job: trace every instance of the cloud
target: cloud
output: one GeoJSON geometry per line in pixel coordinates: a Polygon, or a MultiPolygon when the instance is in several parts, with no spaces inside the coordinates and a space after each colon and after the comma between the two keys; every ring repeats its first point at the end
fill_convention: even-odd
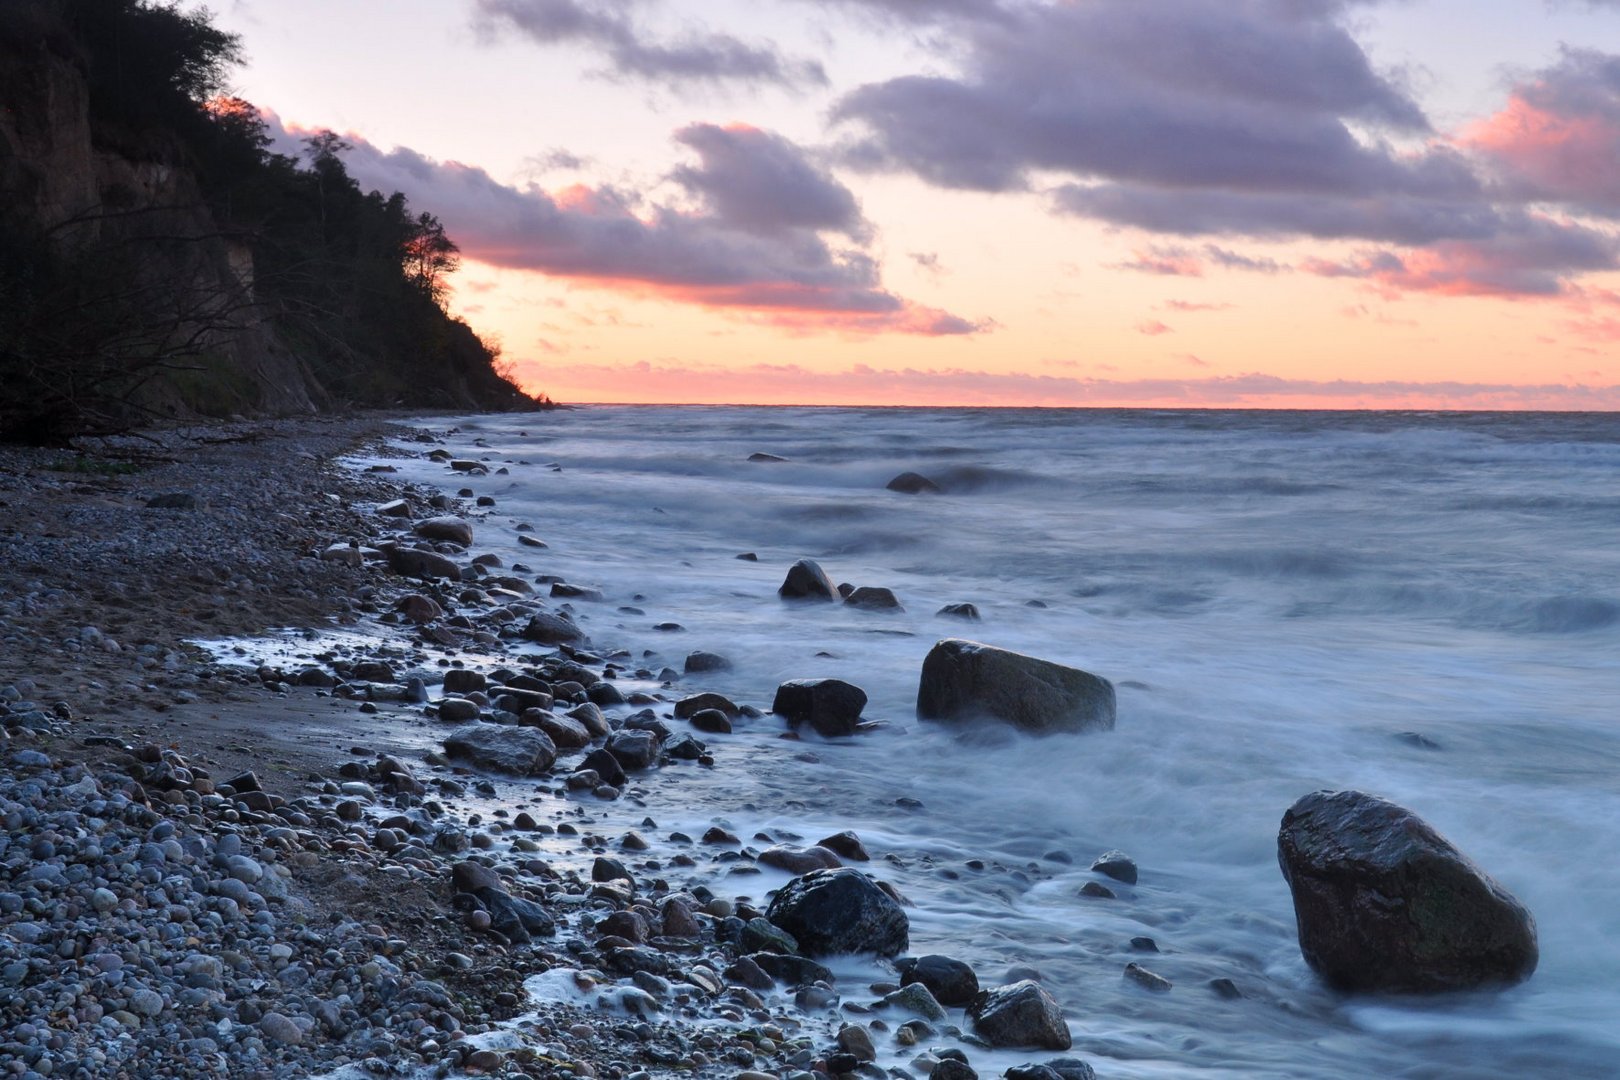
{"type": "Polygon", "coordinates": [[[1174,299],[1169,299],[1163,305],[1164,309],[1181,313],[1192,313],[1231,310],[1235,305],[1224,302],[1199,302],[1174,299]]]}
{"type": "MultiPolygon", "coordinates": [[[[834,247],[822,236],[821,228],[864,236],[864,225],[847,190],[801,157],[789,141],[755,129],[696,126],[677,133],[677,139],[698,149],[699,161],[679,174],[680,183],[698,200],[694,207],[649,202],[637,193],[608,186],[576,185],[558,190],[500,184],[481,168],[432,159],[404,146],[387,152],[352,134],[343,162],[362,187],[405,192],[415,206],[437,215],[468,258],[499,267],[537,272],[585,285],[727,311],[800,332],[970,334],[989,326],[908,301],[883,288],[877,260],[860,247],[834,247]],[[789,177],[793,193],[811,196],[809,206],[788,206],[773,215],[760,201],[756,183],[764,176],[789,177]]],[[[296,148],[300,129],[285,127],[271,114],[266,116],[278,149],[296,148]]]]}
{"type": "Polygon", "coordinates": [[[1174,333],[1174,329],[1160,320],[1145,320],[1138,323],[1135,328],[1138,333],[1147,336],[1159,336],[1174,333]]]}
{"type": "MultiPolygon", "coordinates": [[[[1370,255],[1318,255],[1312,272],[1368,278],[1383,288],[1463,295],[1566,296],[1580,276],[1620,268],[1613,227],[1598,219],[1620,220],[1620,57],[1588,50],[1567,49],[1558,63],[1519,84],[1501,113],[1451,139],[1436,132],[1399,79],[1377,70],[1345,24],[1351,3],[1322,0],[1089,0],[1085,3],[1001,5],[1002,19],[958,23],[962,61],[960,73],[902,77],[862,86],[839,101],[834,114],[849,125],[842,152],[858,168],[909,172],[943,187],[1044,194],[1062,214],[1169,237],[1242,238],[1266,242],[1312,240],[1372,246],[1370,255]]],[[[1118,268],[1197,277],[1219,268],[1275,273],[1289,268],[1275,259],[1209,245],[1200,250],[1156,243],[1118,268]]]]}
{"type": "Polygon", "coordinates": [[[475,21],[480,32],[491,38],[503,32],[515,32],[543,46],[589,47],[603,54],[611,74],[679,87],[690,84],[741,83],[745,84],[820,85],[827,82],[825,71],[817,62],[787,58],[771,45],[748,43],[727,34],[705,31],[672,40],[657,40],[631,16],[637,0],[475,0],[475,21]]]}
{"type": "Polygon", "coordinates": [[[1461,142],[1495,167],[1505,185],[1520,200],[1558,202],[1592,214],[1620,218],[1620,57],[1585,49],[1566,49],[1560,61],[1514,89],[1505,108],[1464,132],[1461,142]]]}
{"type": "Polygon", "coordinates": [[[756,365],[740,368],[681,363],[571,364],[546,362],[545,383],[573,400],[599,400],[632,385],[642,401],[723,403],[884,404],[899,400],[922,404],[1094,407],[1362,408],[1610,410],[1620,408],[1620,386],[1588,386],[1551,383],[1524,385],[1490,383],[1289,379],[1263,373],[1183,378],[1119,379],[951,368],[877,368],[860,364],[831,372],[794,365],[756,365]]]}
{"type": "Polygon", "coordinates": [[[1005,21],[1009,16],[1010,4],[1004,4],[998,0],[809,0],[825,8],[836,8],[860,13],[892,22],[932,24],[963,21],[1005,21]]]}

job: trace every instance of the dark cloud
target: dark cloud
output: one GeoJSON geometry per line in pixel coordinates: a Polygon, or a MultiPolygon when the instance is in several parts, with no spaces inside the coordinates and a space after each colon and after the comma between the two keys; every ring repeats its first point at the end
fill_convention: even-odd
{"type": "Polygon", "coordinates": [[[587,46],[600,52],[609,63],[611,74],[674,85],[729,82],[791,85],[824,84],[827,76],[819,63],[786,57],[771,45],[745,42],[728,34],[704,31],[676,40],[657,40],[633,19],[633,0],[474,0],[479,28],[490,35],[512,30],[543,46],[587,46]]]}
{"type": "Polygon", "coordinates": [[[837,231],[864,243],[872,232],[852,192],[832,175],[809,160],[802,149],[782,136],[744,125],[695,124],[677,132],[676,140],[699,154],[700,164],[676,168],[672,178],[692,193],[702,198],[719,218],[738,228],[771,235],[794,229],[837,231]]]}
{"type": "Polygon", "coordinates": [[[1091,3],[1026,8],[1008,23],[988,23],[970,28],[963,76],[909,76],[864,86],[843,98],[836,115],[866,128],[850,149],[852,160],[869,166],[908,169],[944,186],[999,191],[1026,189],[1037,170],[1186,189],[1217,187],[1252,191],[1449,193],[1469,175],[1410,164],[1381,144],[1365,142],[1350,124],[1421,133],[1429,128],[1423,113],[1401,89],[1376,73],[1349,33],[1325,17],[1298,14],[1279,0],[1099,0],[1091,3]]]}
{"type": "MultiPolygon", "coordinates": [[[[877,261],[863,249],[833,248],[817,229],[834,220],[849,225],[848,206],[842,215],[783,216],[766,223],[744,190],[752,177],[784,167],[793,145],[778,137],[739,129],[714,129],[738,136],[720,153],[687,170],[685,182],[704,202],[697,209],[648,202],[624,189],[579,185],[555,191],[501,184],[480,168],[435,160],[403,147],[386,152],[352,134],[342,160],[364,187],[406,192],[414,205],[437,214],[467,257],[504,268],[526,270],[628,293],[736,312],[799,330],[859,333],[969,334],[986,326],[907,301],[883,288],[877,261]],[[743,160],[753,150],[768,160],[756,169],[743,160]]],[[[278,150],[297,142],[271,115],[278,150]]],[[[806,165],[796,173],[827,185],[837,183],[806,165]]],[[[697,128],[681,133],[689,142],[697,128]]]]}
{"type": "Polygon", "coordinates": [[[847,10],[901,23],[936,24],[957,21],[1006,21],[1010,16],[1010,11],[1020,6],[1017,2],[1004,3],[999,0],[806,0],[825,8],[847,10]]]}

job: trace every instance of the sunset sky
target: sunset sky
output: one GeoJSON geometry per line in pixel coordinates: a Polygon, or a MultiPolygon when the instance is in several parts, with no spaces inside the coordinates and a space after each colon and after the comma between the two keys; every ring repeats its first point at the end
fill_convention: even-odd
{"type": "Polygon", "coordinates": [[[435,213],[464,251],[452,307],[502,348],[523,384],[562,401],[1620,409],[1620,0],[218,0],[217,21],[242,36],[247,58],[233,89],[266,110],[289,152],[307,132],[332,128],[353,144],[344,160],[364,186],[406,192],[414,208],[435,213]]]}

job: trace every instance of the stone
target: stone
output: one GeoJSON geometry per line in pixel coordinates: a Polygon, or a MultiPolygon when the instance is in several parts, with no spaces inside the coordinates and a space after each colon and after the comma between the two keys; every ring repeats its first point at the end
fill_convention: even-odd
{"type": "Polygon", "coordinates": [[[323,561],[338,563],[357,568],[364,564],[364,555],[360,547],[346,543],[333,543],[322,550],[320,557],[323,561]]]}
{"type": "Polygon", "coordinates": [[[416,535],[424,539],[436,541],[446,541],[466,547],[473,543],[473,530],[471,524],[465,520],[455,516],[441,516],[425,519],[416,523],[413,530],[416,535]]]}
{"type": "Polygon", "coordinates": [[[976,622],[981,620],[980,612],[973,603],[954,603],[943,606],[936,614],[938,616],[956,618],[976,622]]]}
{"type": "Polygon", "coordinates": [[[557,750],[551,739],[538,729],[475,723],[461,728],[444,739],[444,748],[450,757],[466,760],[478,768],[520,777],[528,777],[542,774],[549,770],[556,760],[557,750]]]}
{"type": "Polygon", "coordinates": [[[861,688],[838,679],[807,679],[784,682],[777,689],[772,708],[774,712],[783,717],[792,728],[807,723],[819,734],[825,737],[851,736],[856,732],[862,711],[867,703],[867,695],[861,688]]]}
{"type": "Polygon", "coordinates": [[[458,581],[463,577],[460,568],[455,561],[434,551],[390,544],[382,548],[391,571],[405,577],[434,579],[441,578],[458,581]]]}
{"type": "Polygon", "coordinates": [[[444,672],[443,688],[446,693],[464,694],[486,690],[488,683],[486,676],[481,672],[460,668],[451,668],[444,672]]]}
{"type": "Polygon", "coordinates": [[[1317,791],[1298,800],[1283,816],[1278,842],[1279,863],[1292,891],[1301,949],[1307,963],[1333,987],[1345,991],[1433,993],[1514,984],[1532,975],[1539,958],[1535,921],[1523,905],[1416,814],[1375,796],[1352,791],[1317,791]]]}
{"type": "Polygon", "coordinates": [[[779,587],[778,594],[781,598],[790,600],[803,599],[817,601],[831,601],[838,595],[827,575],[816,562],[806,559],[795,563],[788,571],[783,584],[779,587]]]}
{"type": "Polygon", "coordinates": [[[597,748],[585,756],[576,768],[576,773],[593,772],[603,782],[614,787],[622,788],[628,779],[624,769],[617,758],[607,748],[597,748]]]}
{"type": "Polygon", "coordinates": [[[511,940],[522,943],[529,940],[531,936],[545,936],[555,933],[555,921],[540,905],[511,895],[500,889],[484,888],[473,893],[491,917],[491,928],[511,940]]]}
{"type": "Polygon", "coordinates": [[[184,492],[173,492],[161,494],[148,498],[145,503],[146,508],[153,509],[166,509],[193,510],[198,508],[199,502],[195,494],[184,492]]]}
{"type": "Polygon", "coordinates": [[[716,709],[704,709],[690,716],[690,722],[694,729],[707,733],[716,734],[730,734],[733,730],[732,723],[723,711],[716,709]]]}
{"type": "Polygon", "coordinates": [[[438,704],[438,714],[441,719],[448,722],[463,723],[478,719],[482,709],[474,702],[463,698],[445,698],[438,704]]]}
{"type": "Polygon", "coordinates": [[[1124,883],[1134,885],[1138,883],[1138,868],[1134,861],[1122,851],[1112,850],[1100,856],[1091,866],[1092,871],[1097,872],[1124,883]]]}
{"type": "Polygon", "coordinates": [[[750,954],[749,958],[773,979],[793,987],[806,986],[817,982],[830,983],[834,981],[834,976],[830,969],[802,955],[761,951],[750,954]]]}
{"type": "Polygon", "coordinates": [[[582,749],[591,744],[592,735],[583,723],[571,717],[561,717],[543,710],[526,710],[519,721],[526,726],[536,726],[550,737],[560,750],[582,749]]]}
{"type": "Polygon", "coordinates": [[[885,1005],[902,1009],[928,1020],[943,1021],[948,1015],[944,1007],[927,986],[920,982],[914,982],[888,994],[882,999],[885,1005]]]}
{"type": "Polygon", "coordinates": [[[622,730],[609,737],[606,748],[626,772],[649,768],[656,762],[661,741],[656,734],[650,731],[632,730],[622,730]]]}
{"type": "Polygon", "coordinates": [[[501,889],[503,884],[499,874],[494,869],[475,862],[463,860],[451,866],[451,877],[453,890],[458,893],[476,893],[481,889],[488,888],[501,889]]]}
{"type": "Polygon", "coordinates": [[[968,1007],[967,1016],[975,1033],[995,1048],[1031,1048],[1066,1051],[1073,1043],[1060,1007],[1048,992],[1031,979],[980,992],[968,1007]]]}
{"type": "Polygon", "coordinates": [[[897,963],[903,987],[918,983],[925,986],[941,1004],[949,1006],[966,1006],[980,993],[979,981],[971,967],[964,962],[942,955],[930,954],[897,963]]]}
{"type": "Polygon", "coordinates": [[[725,657],[714,653],[702,651],[695,651],[687,656],[684,663],[684,673],[689,674],[720,672],[732,670],[732,662],[725,657]]]}
{"type": "Polygon", "coordinates": [[[1078,1059],[1070,1058],[1057,1058],[1045,1063],[1026,1063],[1009,1068],[1004,1074],[1005,1080],[1095,1080],[1095,1073],[1090,1065],[1078,1059]]]}
{"type": "Polygon", "coordinates": [[[845,599],[845,605],[866,610],[883,611],[901,611],[905,610],[891,589],[882,587],[863,586],[853,589],[845,599]]]}
{"type": "Polygon", "coordinates": [[[907,471],[891,479],[885,486],[887,490],[908,494],[938,494],[943,492],[940,486],[928,478],[915,472],[907,471]]]}
{"type": "Polygon", "coordinates": [[[280,1045],[300,1045],[303,1040],[303,1032],[291,1019],[279,1012],[271,1011],[264,1014],[260,1020],[258,1026],[260,1033],[271,1042],[280,1045]]]}
{"type": "Polygon", "coordinates": [[[1133,962],[1128,964],[1124,970],[1124,978],[1150,991],[1157,993],[1169,993],[1174,985],[1168,979],[1133,962]]]}
{"type": "Polygon", "coordinates": [[[803,874],[812,870],[838,868],[841,864],[837,855],[830,850],[822,847],[799,848],[777,845],[762,851],[757,859],[759,863],[781,869],[793,874],[803,874]]]}
{"type": "Polygon", "coordinates": [[[764,452],[754,452],[746,460],[753,463],[780,463],[785,462],[789,459],[780,456],[764,452]]]}
{"type": "Polygon", "coordinates": [[[867,1062],[876,1060],[876,1051],[868,1029],[861,1024],[851,1024],[843,1027],[838,1033],[836,1041],[841,1050],[854,1056],[860,1061],[867,1062]]]}
{"type": "Polygon", "coordinates": [[[929,1073],[929,1080],[979,1080],[979,1074],[967,1063],[954,1058],[947,1057],[941,1059],[934,1064],[929,1073]]]}
{"type": "Polygon", "coordinates": [[[395,499],[379,505],[376,510],[377,514],[381,516],[400,518],[411,518],[412,510],[408,501],[404,499],[395,499]]]}
{"type": "Polygon", "coordinates": [[[763,917],[748,919],[740,932],[740,944],[745,951],[750,953],[767,952],[772,953],[791,954],[799,952],[799,944],[793,936],[763,917]]]}
{"type": "Polygon", "coordinates": [[[858,835],[851,831],[846,830],[826,837],[817,842],[817,846],[826,848],[845,859],[864,862],[870,861],[870,857],[858,835]]]}
{"type": "Polygon", "coordinates": [[[1112,890],[1095,881],[1085,883],[1078,892],[1080,896],[1097,899],[1115,899],[1116,895],[1112,890]]]}
{"type": "Polygon", "coordinates": [[[562,616],[545,612],[537,612],[531,616],[521,633],[526,640],[549,645],[571,644],[585,640],[585,635],[576,624],[562,616]]]}
{"type": "Polygon", "coordinates": [[[738,717],[741,711],[737,705],[727,698],[717,693],[705,692],[684,697],[674,705],[674,716],[679,719],[691,719],[701,712],[709,710],[719,711],[729,719],[738,717]]]}
{"type": "Polygon", "coordinates": [[[1075,732],[1113,729],[1115,722],[1115,692],[1111,682],[1088,672],[963,639],[948,639],[938,642],[928,653],[921,671],[916,712],[921,719],[953,721],[993,719],[1032,733],[1075,732]]]}
{"type": "Polygon", "coordinates": [[[791,881],[778,891],[767,909],[766,918],[794,936],[805,955],[816,956],[856,953],[872,953],[889,958],[903,953],[909,945],[909,921],[899,904],[872,879],[853,868],[815,870],[791,881]]]}

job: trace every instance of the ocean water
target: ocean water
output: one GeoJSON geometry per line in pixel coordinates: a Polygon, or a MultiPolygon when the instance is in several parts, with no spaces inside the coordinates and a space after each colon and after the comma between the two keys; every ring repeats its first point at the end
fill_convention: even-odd
{"type": "MultiPolygon", "coordinates": [[[[877,858],[869,867],[910,897],[913,949],[967,959],[990,984],[1012,964],[1034,964],[1068,1013],[1076,1049],[1104,1078],[1620,1076],[1620,495],[1620,417],[1604,415],[612,407],[531,416],[459,418],[449,448],[488,460],[492,475],[465,479],[428,460],[399,463],[404,478],[496,497],[476,547],[605,593],[606,602],[571,605],[598,646],[625,648],[654,671],[699,648],[729,656],[733,671],[702,677],[701,686],[765,708],[781,679],[835,675],[864,687],[882,729],[850,740],[786,742],[774,717],[708,740],[720,767],[666,771],[641,806],[584,801],[600,832],[657,819],[657,836],[723,821],[745,838],[857,830],[877,858]],[[1507,992],[1419,999],[1338,996],[1322,987],[1300,958],[1289,893],[1275,860],[1281,813],[1310,790],[1351,787],[1380,794],[1420,813],[1535,912],[1543,955],[1534,978],[1507,992]],[[1095,671],[1119,687],[1115,732],[1039,739],[918,723],[913,710],[921,661],[933,642],[960,635],[1095,671]],[[903,614],[783,604],[774,593],[790,563],[814,557],[835,581],[893,588],[903,614]],[[1095,856],[1117,847],[1140,864],[1140,884],[1105,902],[1077,896],[1095,856]],[[1150,994],[1121,978],[1133,959],[1175,982],[1171,994],[1150,994]],[[906,469],[934,478],[944,494],[905,496],[883,486],[906,469]],[[935,614],[956,601],[976,604],[984,621],[967,625],[935,614]],[[518,547],[516,524],[531,523],[547,550],[518,547]],[[1230,977],[1245,996],[1223,1001],[1206,984],[1230,977]],[[1161,955],[1132,952],[1134,936],[1154,937],[1161,955]],[[752,464],[755,451],[789,460],[752,464]]],[[[785,874],[706,878],[717,893],[763,897],[785,874]]],[[[969,1050],[982,1075],[1030,1057],[969,1050]]],[[[841,966],[848,988],[880,976],[877,965],[852,959],[841,966]]]]}

